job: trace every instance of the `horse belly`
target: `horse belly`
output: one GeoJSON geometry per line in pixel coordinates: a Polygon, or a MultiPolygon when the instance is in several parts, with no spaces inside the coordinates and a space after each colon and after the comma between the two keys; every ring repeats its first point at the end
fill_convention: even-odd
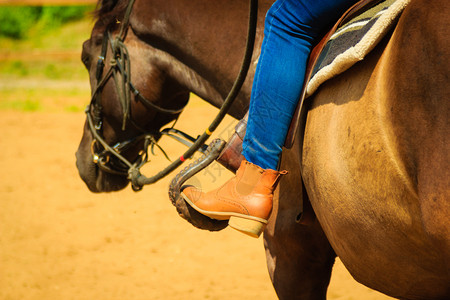
{"type": "Polygon", "coordinates": [[[303,147],[303,174],[312,206],[333,248],[355,279],[363,284],[392,296],[412,299],[437,298],[448,292],[448,276],[440,254],[434,248],[424,231],[416,187],[408,173],[408,168],[402,160],[397,150],[397,145],[387,118],[386,106],[374,94],[377,85],[376,78],[372,78],[378,57],[376,53],[370,56],[364,65],[358,64],[343,75],[330,81],[323,86],[313,100],[313,107],[308,115],[303,147]]]}

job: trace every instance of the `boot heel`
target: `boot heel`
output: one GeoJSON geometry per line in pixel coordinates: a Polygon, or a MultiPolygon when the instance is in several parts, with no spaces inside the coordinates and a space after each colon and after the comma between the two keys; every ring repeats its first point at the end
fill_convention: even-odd
{"type": "Polygon", "coordinates": [[[252,237],[258,238],[260,236],[264,229],[266,225],[265,223],[255,220],[243,218],[241,217],[231,216],[228,223],[230,227],[248,235],[252,237]]]}

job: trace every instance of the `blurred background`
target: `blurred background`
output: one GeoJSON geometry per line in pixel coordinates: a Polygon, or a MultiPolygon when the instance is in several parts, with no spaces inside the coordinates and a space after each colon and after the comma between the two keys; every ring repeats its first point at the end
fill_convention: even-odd
{"type": "Polygon", "coordinates": [[[95,7],[95,1],[66,1],[78,5],[59,5],[54,1],[20,1],[0,1],[0,92],[1,99],[0,108],[27,111],[62,111],[81,112],[84,108],[84,101],[78,101],[89,96],[88,75],[80,61],[80,51],[82,42],[88,38],[92,24],[89,14],[95,7]],[[41,3],[54,4],[42,6],[41,3]],[[35,4],[30,7],[29,3],[35,4]]]}
{"type": "MultiPolygon", "coordinates": [[[[214,233],[197,230],[180,218],[168,199],[167,190],[170,177],[136,194],[128,188],[121,192],[106,194],[91,194],[77,174],[74,155],[81,137],[85,117],[83,111],[90,98],[89,77],[80,60],[82,42],[89,38],[93,22],[90,12],[96,7],[93,0],[45,0],[0,0],[0,165],[0,300],[109,299],[276,299],[266,268],[263,240],[250,238],[229,229],[214,233]]],[[[355,282],[337,259],[328,295],[330,299],[389,299],[355,282]]],[[[191,101],[177,125],[195,136],[209,124],[217,110],[193,95],[191,101]]],[[[196,183],[206,188],[214,186],[232,176],[219,166],[212,166],[204,173],[198,175],[196,183]]],[[[226,139],[233,131],[235,120],[228,117],[217,131],[216,135],[226,139]]],[[[157,171],[168,163],[160,155],[151,163],[157,171]]],[[[179,155],[180,145],[167,143],[166,149],[169,154],[179,155]]]]}

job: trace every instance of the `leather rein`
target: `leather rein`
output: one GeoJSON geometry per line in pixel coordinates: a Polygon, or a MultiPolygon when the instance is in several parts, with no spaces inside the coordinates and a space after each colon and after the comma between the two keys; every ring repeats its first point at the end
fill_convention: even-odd
{"type": "Polygon", "coordinates": [[[96,69],[96,80],[97,84],[92,94],[90,103],[85,111],[89,128],[94,138],[91,147],[91,151],[94,163],[103,171],[113,174],[127,176],[131,182],[133,190],[137,191],[142,189],[144,185],[152,184],[165,177],[174,170],[197,151],[204,152],[207,147],[204,143],[221,122],[225,116],[243,84],[251,61],[256,31],[257,9],[258,0],[250,0],[250,10],[247,43],[244,57],[239,74],[234,83],[218,114],[205,132],[196,139],[172,127],[156,132],[147,132],[137,125],[131,117],[131,98],[133,93],[135,101],[140,101],[148,108],[160,113],[179,116],[186,105],[178,109],[170,109],[164,108],[146,99],[131,82],[131,69],[128,50],[124,42],[129,25],[129,20],[135,0],[130,0],[122,22],[119,33],[114,39],[107,28],[103,37],[101,53],[98,59],[96,69]],[[138,136],[111,146],[107,143],[102,135],[102,115],[101,94],[105,85],[112,76],[115,83],[116,91],[123,110],[122,128],[124,132],[128,120],[136,129],[143,133],[138,136]],[[148,162],[148,148],[151,147],[152,153],[155,146],[168,158],[164,151],[157,143],[162,134],[169,136],[190,147],[186,152],[164,169],[152,177],[147,177],[141,174],[140,168],[148,162]],[[121,154],[141,143],[144,146],[133,163],[121,154]],[[109,69],[103,77],[107,50],[111,48],[112,56],[109,69]],[[111,159],[112,155],[117,159],[111,159]]]}

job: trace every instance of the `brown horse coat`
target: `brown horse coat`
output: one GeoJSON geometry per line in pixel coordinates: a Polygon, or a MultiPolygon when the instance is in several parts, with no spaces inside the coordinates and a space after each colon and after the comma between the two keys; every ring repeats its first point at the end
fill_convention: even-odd
{"type": "MultiPolygon", "coordinates": [[[[292,149],[284,151],[282,165],[291,172],[281,181],[271,218],[264,235],[269,272],[278,296],[283,299],[324,299],[336,253],[354,277],[363,284],[392,296],[407,299],[450,299],[449,230],[449,145],[446,139],[449,135],[449,50],[448,34],[450,9],[448,0],[413,0],[404,12],[390,40],[386,38],[367,58],[336,78],[326,82],[312,98],[303,144],[299,135],[292,149]],[[306,189],[317,218],[309,227],[295,222],[302,201],[307,196],[300,183],[300,166],[304,176],[306,189]]],[[[164,106],[176,106],[185,101],[191,90],[217,107],[229,89],[237,72],[245,43],[245,30],[248,5],[244,0],[217,0],[213,1],[181,0],[148,1],[136,0],[130,20],[131,27],[125,41],[130,52],[133,82],[148,99],[164,106]]],[[[77,153],[77,165],[81,176],[91,190],[97,192],[118,190],[128,185],[127,177],[104,173],[93,163],[90,148],[93,139],[87,125],[77,153]]],[[[121,131],[121,109],[110,80],[106,85],[101,99],[104,110],[103,135],[109,144],[132,137],[138,133],[130,125],[127,131],[121,131]]],[[[82,58],[91,74],[91,82],[95,84],[95,65],[106,23],[96,22],[90,40],[85,42],[82,58]]],[[[136,122],[146,129],[158,128],[169,120],[133,101],[131,109],[136,122]]],[[[254,66],[231,114],[236,117],[243,116],[248,105],[254,66]]],[[[119,8],[113,8],[117,1],[104,0],[105,12],[113,22],[123,14],[124,1],[119,1],[119,8]]],[[[271,1],[261,1],[257,46],[262,42],[262,19],[271,1]]],[[[256,48],[253,59],[256,63],[259,52],[256,48]]],[[[133,152],[123,154],[132,158],[133,152]]]]}

